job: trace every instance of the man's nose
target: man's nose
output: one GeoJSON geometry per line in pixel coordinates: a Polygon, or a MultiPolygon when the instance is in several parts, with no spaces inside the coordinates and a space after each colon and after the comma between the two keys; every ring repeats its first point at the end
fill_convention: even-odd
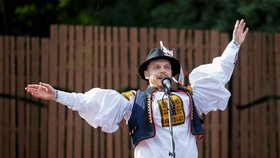
{"type": "Polygon", "coordinates": [[[161,73],[166,73],[166,69],[163,67],[161,67],[160,70],[161,73]]]}

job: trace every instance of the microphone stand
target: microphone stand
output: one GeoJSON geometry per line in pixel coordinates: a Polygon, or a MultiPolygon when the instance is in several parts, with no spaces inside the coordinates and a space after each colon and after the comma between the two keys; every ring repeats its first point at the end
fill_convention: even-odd
{"type": "Polygon", "coordinates": [[[173,117],[173,107],[170,97],[170,90],[169,88],[165,88],[165,94],[167,97],[168,110],[169,118],[169,129],[171,137],[171,146],[172,152],[169,152],[169,156],[173,158],[175,158],[176,154],[175,156],[175,144],[173,134],[173,127],[172,123],[173,117]]]}

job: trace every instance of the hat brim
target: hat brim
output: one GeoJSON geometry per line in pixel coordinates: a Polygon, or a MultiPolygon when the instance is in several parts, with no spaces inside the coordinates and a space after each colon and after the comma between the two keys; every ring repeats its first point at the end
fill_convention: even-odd
{"type": "Polygon", "coordinates": [[[145,78],[144,71],[146,71],[148,66],[150,63],[151,62],[155,60],[161,59],[165,59],[169,61],[171,65],[172,69],[172,76],[177,76],[175,75],[179,74],[181,65],[180,64],[178,60],[172,57],[166,56],[158,56],[160,57],[156,57],[146,61],[139,66],[138,71],[139,76],[144,80],[149,81],[145,78]]]}

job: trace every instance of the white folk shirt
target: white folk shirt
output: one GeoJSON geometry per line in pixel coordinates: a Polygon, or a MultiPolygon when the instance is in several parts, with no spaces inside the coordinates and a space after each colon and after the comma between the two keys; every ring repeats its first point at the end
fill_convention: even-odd
{"type": "MultiPolygon", "coordinates": [[[[73,110],[78,111],[79,115],[95,128],[101,127],[102,131],[109,133],[115,132],[119,127],[118,125],[120,121],[124,119],[128,121],[130,117],[132,110],[134,100],[134,96],[128,102],[121,94],[114,90],[107,89],[94,88],[85,93],[71,93],[60,91],[58,91],[58,98],[56,101],[67,106],[73,110]]],[[[216,111],[217,109],[224,110],[226,107],[231,93],[225,88],[225,85],[229,80],[232,74],[239,49],[239,47],[231,41],[221,56],[214,58],[212,63],[199,66],[192,71],[189,76],[189,80],[193,91],[193,97],[197,110],[199,114],[206,114],[211,111],[216,111]]],[[[171,139],[169,131],[169,127],[162,127],[160,108],[157,101],[162,98],[164,92],[156,92],[154,94],[152,106],[154,120],[156,131],[155,137],[142,141],[135,147],[134,156],[136,158],[168,158],[171,151],[171,139]]],[[[188,96],[179,92],[174,93],[182,98],[185,117],[185,123],[173,127],[173,132],[175,144],[175,152],[177,158],[197,158],[198,154],[195,135],[194,137],[190,131],[190,122],[189,117],[190,115],[189,100],[188,96]]]]}

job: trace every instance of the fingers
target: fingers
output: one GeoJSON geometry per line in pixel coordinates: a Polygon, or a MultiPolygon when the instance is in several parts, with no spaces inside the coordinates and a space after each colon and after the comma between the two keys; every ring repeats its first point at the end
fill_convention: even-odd
{"type": "Polygon", "coordinates": [[[38,89],[30,88],[26,88],[26,91],[32,95],[33,96],[39,98],[39,96],[38,89]]]}
{"type": "Polygon", "coordinates": [[[32,88],[37,89],[42,88],[46,90],[47,92],[49,88],[51,90],[54,88],[52,86],[46,83],[40,82],[38,83],[40,84],[28,84],[26,88],[24,89],[26,90],[32,88]]]}
{"type": "Polygon", "coordinates": [[[240,22],[240,31],[242,31],[243,32],[246,24],[244,20],[242,19],[240,22]]]}
{"type": "Polygon", "coordinates": [[[36,84],[28,84],[26,88],[24,89],[29,88],[39,88],[40,85],[36,84]]]}
{"type": "Polygon", "coordinates": [[[28,87],[27,89],[26,87],[26,91],[30,93],[38,93],[38,89],[36,88],[32,88],[28,87]]]}
{"type": "Polygon", "coordinates": [[[30,93],[31,95],[37,98],[40,98],[45,99],[43,98],[42,98],[40,94],[35,92],[34,93],[30,93]]]}
{"type": "Polygon", "coordinates": [[[40,85],[45,87],[47,91],[51,90],[49,91],[54,91],[54,88],[50,85],[46,83],[40,82],[39,83],[40,85]]]}
{"type": "Polygon", "coordinates": [[[49,84],[41,82],[39,82],[39,84],[48,88],[52,88],[53,87],[49,85],[49,84]]]}
{"type": "Polygon", "coordinates": [[[239,21],[238,19],[235,24],[234,29],[236,29],[238,27],[239,21]]]}
{"type": "Polygon", "coordinates": [[[244,35],[246,36],[249,30],[248,26],[245,30],[244,35]]]}
{"type": "Polygon", "coordinates": [[[246,27],[246,23],[244,19],[240,19],[242,20],[237,20],[234,27],[233,34],[232,33],[233,37],[233,40],[237,42],[241,45],[245,39],[247,34],[249,30],[249,29],[250,28],[246,27]]]}
{"type": "Polygon", "coordinates": [[[241,21],[238,20],[236,21],[235,26],[235,30],[243,33],[247,33],[248,32],[248,28],[247,27],[244,31],[244,29],[246,26],[246,21],[245,23],[244,19],[239,20],[241,21]]]}
{"type": "Polygon", "coordinates": [[[29,86],[25,87],[25,89],[27,92],[32,94],[33,93],[38,90],[38,87],[40,86],[36,85],[27,85],[29,86]]]}
{"type": "Polygon", "coordinates": [[[26,88],[25,86],[25,90],[29,93],[34,96],[36,95],[36,98],[39,94],[40,93],[42,94],[44,92],[49,92],[48,88],[45,86],[37,84],[29,84],[26,88]]]}

